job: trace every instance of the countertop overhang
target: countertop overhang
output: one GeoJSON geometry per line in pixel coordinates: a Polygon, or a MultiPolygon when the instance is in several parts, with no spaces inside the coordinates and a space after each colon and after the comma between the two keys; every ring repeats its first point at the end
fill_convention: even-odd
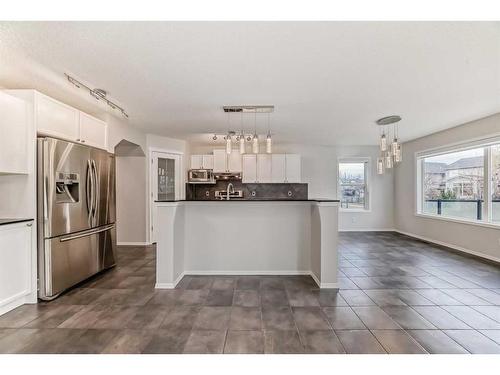
{"type": "Polygon", "coordinates": [[[0,225],[5,225],[23,222],[33,221],[35,219],[31,218],[0,218],[0,225]]]}
{"type": "Polygon", "coordinates": [[[286,202],[290,203],[299,202],[311,202],[320,203],[324,202],[337,203],[341,201],[334,199],[319,199],[321,198],[313,199],[264,199],[266,198],[258,199],[260,198],[254,199],[235,199],[225,200],[166,200],[155,200],[154,203],[167,203],[184,202],[207,203],[211,203],[238,202],[242,203],[253,202],[286,202]]]}

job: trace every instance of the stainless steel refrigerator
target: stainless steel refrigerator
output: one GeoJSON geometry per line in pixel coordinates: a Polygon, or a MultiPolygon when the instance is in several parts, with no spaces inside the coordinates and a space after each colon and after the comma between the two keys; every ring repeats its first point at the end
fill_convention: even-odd
{"type": "Polygon", "coordinates": [[[38,197],[38,254],[39,298],[49,300],[55,298],[66,289],[115,264],[116,235],[115,222],[115,164],[114,155],[100,149],[47,137],[37,139],[38,158],[37,185],[38,197]]]}

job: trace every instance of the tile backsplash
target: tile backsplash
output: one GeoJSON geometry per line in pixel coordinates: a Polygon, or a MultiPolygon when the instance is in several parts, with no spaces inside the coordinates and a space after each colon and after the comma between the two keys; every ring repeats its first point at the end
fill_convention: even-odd
{"type": "Polygon", "coordinates": [[[243,183],[240,181],[225,181],[221,180],[214,184],[186,184],[186,200],[215,200],[215,191],[226,190],[229,183],[233,184],[235,190],[243,190],[243,199],[247,200],[260,199],[277,199],[300,200],[308,199],[308,183],[243,183]]]}

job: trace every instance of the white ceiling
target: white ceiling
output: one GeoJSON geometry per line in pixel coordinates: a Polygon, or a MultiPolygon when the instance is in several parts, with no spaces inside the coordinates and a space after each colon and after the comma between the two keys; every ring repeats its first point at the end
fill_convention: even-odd
{"type": "MultiPolygon", "coordinates": [[[[198,133],[223,132],[227,129],[227,118],[220,108],[224,105],[257,104],[275,104],[276,110],[270,119],[276,141],[297,142],[326,145],[375,144],[378,131],[374,123],[377,118],[396,113],[403,117],[399,134],[404,141],[444,129],[500,111],[500,24],[489,22],[186,22],[2,22],[0,26],[0,86],[11,88],[34,88],[94,113],[103,111],[90,97],[67,83],[62,73],[69,73],[94,87],[107,89],[110,98],[123,105],[129,114],[131,123],[145,131],[167,136],[194,139],[198,133]]],[[[266,132],[266,116],[258,121],[260,133],[266,132]]],[[[253,127],[253,118],[249,114],[245,120],[250,131],[253,127]]],[[[231,127],[239,129],[239,117],[235,114],[231,127]]]]}

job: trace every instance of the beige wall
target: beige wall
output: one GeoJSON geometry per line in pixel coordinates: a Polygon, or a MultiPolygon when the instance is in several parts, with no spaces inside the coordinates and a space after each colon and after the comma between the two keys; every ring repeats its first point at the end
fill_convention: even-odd
{"type": "Polygon", "coordinates": [[[481,137],[487,137],[500,132],[500,114],[495,115],[474,121],[403,144],[404,161],[396,170],[395,177],[395,199],[394,214],[395,228],[400,231],[432,240],[500,261],[500,229],[483,227],[475,225],[452,222],[436,219],[419,217],[415,215],[416,209],[416,170],[415,153],[429,149],[436,148],[477,139],[481,137]]]}
{"type": "MultiPolygon", "coordinates": [[[[339,229],[343,231],[368,230],[390,230],[394,229],[393,216],[393,174],[389,173],[383,176],[376,175],[375,162],[379,152],[377,146],[322,146],[298,144],[277,144],[273,146],[273,153],[296,153],[301,155],[302,165],[302,182],[308,183],[309,198],[324,198],[337,199],[337,158],[362,157],[371,157],[371,184],[370,188],[371,212],[341,212],[339,216],[339,229]]],[[[210,153],[217,146],[202,144],[191,144],[191,154],[210,153]]]]}

